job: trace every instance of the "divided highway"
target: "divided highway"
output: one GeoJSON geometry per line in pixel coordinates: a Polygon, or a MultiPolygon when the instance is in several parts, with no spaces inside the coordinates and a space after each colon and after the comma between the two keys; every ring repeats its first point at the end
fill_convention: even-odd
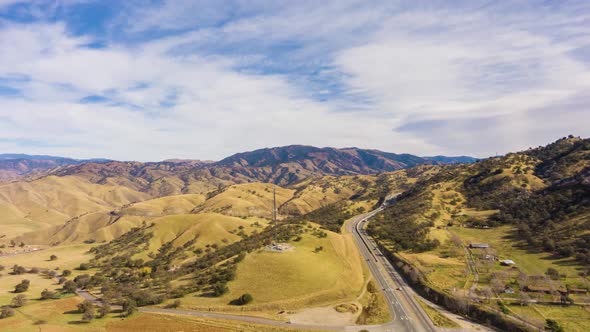
{"type": "Polygon", "coordinates": [[[353,235],[361,254],[365,260],[377,284],[382,290],[392,316],[392,322],[387,324],[386,331],[390,326],[392,331],[397,331],[428,332],[437,330],[422,308],[416,301],[414,297],[414,293],[401,277],[395,270],[391,264],[381,253],[373,239],[369,237],[364,229],[365,224],[374,216],[385,208],[381,207],[364,215],[357,216],[348,222],[347,229],[353,235]]]}

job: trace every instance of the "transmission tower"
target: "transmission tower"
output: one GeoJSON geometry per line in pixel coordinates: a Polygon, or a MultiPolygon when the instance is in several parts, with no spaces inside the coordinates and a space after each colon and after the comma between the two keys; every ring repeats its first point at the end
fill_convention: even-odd
{"type": "Polygon", "coordinates": [[[273,209],[272,218],[273,224],[276,224],[277,215],[276,200],[276,185],[273,185],[273,209]]]}

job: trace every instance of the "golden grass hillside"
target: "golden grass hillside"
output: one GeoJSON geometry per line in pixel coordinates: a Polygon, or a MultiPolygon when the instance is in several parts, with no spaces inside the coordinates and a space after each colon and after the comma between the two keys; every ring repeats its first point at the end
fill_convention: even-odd
{"type": "Polygon", "coordinates": [[[196,238],[196,248],[203,248],[207,245],[211,245],[215,244],[223,246],[241,239],[238,234],[242,229],[246,235],[255,230],[259,231],[266,226],[267,221],[263,219],[255,217],[245,218],[232,217],[215,213],[202,213],[200,214],[174,215],[157,218],[151,221],[155,225],[152,227],[154,236],[149,247],[151,252],[155,252],[164,243],[172,241],[174,245],[179,246],[195,238],[196,238]]]}
{"type": "Polygon", "coordinates": [[[198,205],[202,204],[205,200],[205,196],[201,194],[188,194],[184,195],[175,195],[162,197],[131,204],[122,208],[119,214],[126,215],[131,215],[151,217],[155,217],[167,215],[184,214],[189,213],[198,205]]]}
{"type": "MultiPolygon", "coordinates": [[[[251,305],[242,308],[249,311],[259,311],[275,313],[280,310],[300,309],[304,307],[319,306],[355,300],[360,294],[365,283],[362,266],[362,260],[350,234],[343,235],[327,231],[327,237],[320,238],[313,234],[312,227],[299,240],[288,242],[295,248],[291,251],[273,252],[263,248],[248,254],[244,260],[239,263],[235,280],[228,283],[229,292],[220,297],[212,297],[202,296],[198,293],[185,296],[182,300],[183,306],[188,308],[203,309],[211,308],[222,311],[237,311],[243,309],[229,304],[233,300],[245,293],[251,294],[254,299],[251,305]]],[[[317,229],[317,225],[312,225],[313,229],[317,229]]]]}
{"type": "Polygon", "coordinates": [[[71,218],[90,212],[99,211],[106,211],[130,203],[146,200],[150,196],[124,187],[93,184],[81,178],[73,176],[61,177],[50,176],[30,182],[18,182],[0,185],[0,235],[4,235],[8,238],[22,234],[28,231],[38,230],[63,223],[71,218]]]}
{"type": "Polygon", "coordinates": [[[374,184],[375,180],[375,176],[347,176],[339,177],[328,176],[317,179],[310,179],[302,182],[293,187],[298,190],[294,195],[294,197],[280,206],[281,213],[298,215],[299,214],[306,214],[323,206],[352,197],[357,194],[364,192],[368,186],[374,184]]]}
{"type": "MultiPolygon", "coordinates": [[[[206,201],[200,206],[193,211],[198,213],[205,212],[213,212],[220,213],[232,216],[252,216],[268,218],[272,218],[273,196],[273,185],[266,183],[248,183],[246,184],[232,185],[206,201]]],[[[276,193],[277,207],[286,202],[293,197],[295,190],[291,189],[287,189],[276,186],[276,193]]]]}

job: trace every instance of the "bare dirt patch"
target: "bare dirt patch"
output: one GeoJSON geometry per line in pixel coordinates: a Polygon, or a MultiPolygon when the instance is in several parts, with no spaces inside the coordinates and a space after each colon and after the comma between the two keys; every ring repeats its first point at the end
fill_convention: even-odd
{"type": "Polygon", "coordinates": [[[273,243],[265,247],[265,250],[268,251],[281,253],[284,252],[290,252],[295,250],[295,247],[289,244],[285,243],[273,243]]]}
{"type": "MultiPolygon", "coordinates": [[[[349,310],[341,312],[337,311],[334,306],[328,306],[322,307],[304,309],[292,314],[287,315],[289,319],[292,323],[299,324],[308,324],[332,326],[350,325],[354,325],[358,314],[358,308],[356,313],[353,313],[349,310]]],[[[358,307],[353,304],[349,304],[352,306],[358,307]]],[[[339,309],[342,305],[338,305],[339,309]]]]}

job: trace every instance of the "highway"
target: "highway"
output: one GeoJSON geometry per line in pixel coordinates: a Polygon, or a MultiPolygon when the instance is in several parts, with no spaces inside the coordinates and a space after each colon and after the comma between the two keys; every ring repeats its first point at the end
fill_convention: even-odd
{"type": "Polygon", "coordinates": [[[416,301],[412,290],[395,270],[391,264],[381,253],[373,239],[368,236],[364,228],[367,222],[375,215],[384,209],[383,205],[382,207],[363,215],[358,216],[349,221],[346,226],[348,231],[353,235],[361,254],[365,260],[377,284],[382,290],[392,316],[392,320],[388,325],[394,331],[428,332],[437,330],[427,315],[416,301]]]}

